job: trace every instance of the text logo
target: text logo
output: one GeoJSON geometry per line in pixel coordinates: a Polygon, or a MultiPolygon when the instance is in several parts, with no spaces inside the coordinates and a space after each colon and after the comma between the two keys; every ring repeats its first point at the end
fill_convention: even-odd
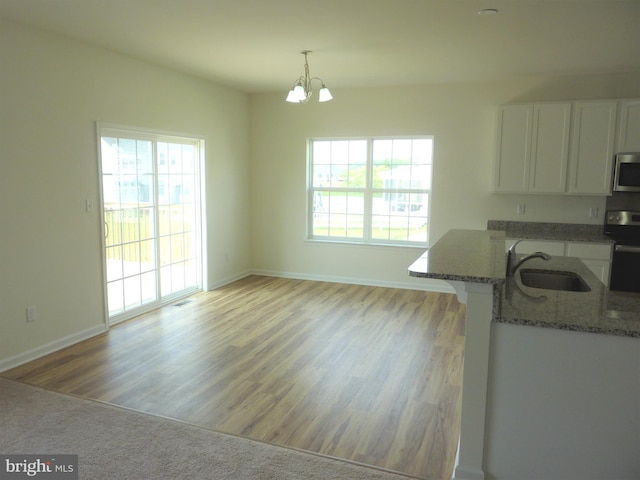
{"type": "Polygon", "coordinates": [[[51,480],[78,480],[78,455],[51,455],[48,454],[44,455],[0,455],[0,480],[36,479],[51,480]]]}

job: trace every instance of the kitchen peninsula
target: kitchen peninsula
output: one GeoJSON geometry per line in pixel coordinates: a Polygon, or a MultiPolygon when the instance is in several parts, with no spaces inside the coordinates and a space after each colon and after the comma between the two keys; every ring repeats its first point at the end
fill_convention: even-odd
{"type": "Polygon", "coordinates": [[[575,257],[554,257],[549,261],[534,259],[524,263],[527,267],[575,272],[583,278],[590,290],[584,293],[524,287],[518,274],[506,278],[505,233],[498,231],[451,230],[408,268],[411,276],[444,280],[453,286],[461,302],[467,305],[461,432],[454,480],[520,478],[640,479],[640,302],[637,296],[611,292],[575,257]]]}

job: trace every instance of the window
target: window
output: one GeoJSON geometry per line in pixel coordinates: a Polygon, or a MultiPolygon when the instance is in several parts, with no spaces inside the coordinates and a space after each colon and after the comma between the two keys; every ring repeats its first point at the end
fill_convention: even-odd
{"type": "Polygon", "coordinates": [[[419,137],[415,138],[330,139],[312,139],[309,143],[309,177],[308,202],[309,220],[308,235],[310,239],[378,244],[426,246],[428,242],[429,201],[431,192],[433,152],[433,137],[419,137]]]}

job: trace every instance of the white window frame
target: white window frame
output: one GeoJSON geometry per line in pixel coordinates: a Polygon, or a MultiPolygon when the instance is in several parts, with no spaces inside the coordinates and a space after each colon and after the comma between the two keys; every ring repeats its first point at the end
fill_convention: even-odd
{"type": "Polygon", "coordinates": [[[306,207],[307,215],[306,235],[307,241],[327,243],[344,243],[358,245],[368,245],[402,247],[429,247],[433,178],[433,170],[435,145],[432,143],[431,181],[429,188],[415,189],[400,189],[402,193],[422,194],[427,195],[427,236],[426,241],[394,240],[374,239],[372,235],[373,213],[373,194],[390,190],[373,187],[373,142],[377,140],[412,140],[427,139],[435,142],[433,135],[413,135],[409,136],[352,137],[315,137],[307,139],[307,203],[306,207]],[[342,187],[324,187],[320,188],[314,187],[313,148],[314,142],[323,141],[367,141],[366,184],[364,188],[342,187]],[[364,195],[363,234],[362,238],[317,235],[313,235],[314,223],[314,198],[317,190],[329,190],[337,192],[360,192],[364,195]]]}

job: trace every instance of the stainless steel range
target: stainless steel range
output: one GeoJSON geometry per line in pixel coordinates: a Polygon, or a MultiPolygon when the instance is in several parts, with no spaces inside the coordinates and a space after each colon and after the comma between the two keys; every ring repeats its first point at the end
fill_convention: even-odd
{"type": "Polygon", "coordinates": [[[610,285],[611,290],[631,292],[640,292],[640,211],[608,211],[606,216],[605,233],[615,240],[611,270],[610,285]]]}

